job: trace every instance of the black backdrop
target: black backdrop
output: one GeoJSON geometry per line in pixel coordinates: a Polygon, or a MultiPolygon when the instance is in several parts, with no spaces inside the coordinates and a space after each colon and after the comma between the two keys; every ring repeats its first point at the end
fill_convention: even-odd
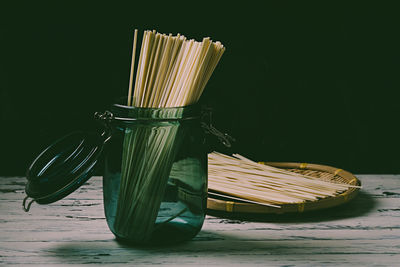
{"type": "Polygon", "coordinates": [[[105,109],[115,97],[127,95],[133,29],[154,29],[163,33],[180,33],[199,40],[206,35],[221,42],[228,48],[207,87],[201,101],[214,109],[214,125],[238,139],[232,150],[256,160],[310,162],[331,165],[357,173],[400,173],[399,133],[398,129],[400,110],[396,93],[400,87],[399,21],[395,6],[359,3],[334,5],[310,3],[246,1],[235,2],[205,1],[175,3],[171,1],[133,2],[128,6],[111,2],[107,4],[91,3],[71,4],[59,1],[43,4],[36,2],[29,5],[19,3],[14,6],[1,5],[0,48],[0,175],[23,175],[30,162],[44,147],[56,138],[74,130],[96,130],[97,126],[91,117],[94,112],[105,109]]]}

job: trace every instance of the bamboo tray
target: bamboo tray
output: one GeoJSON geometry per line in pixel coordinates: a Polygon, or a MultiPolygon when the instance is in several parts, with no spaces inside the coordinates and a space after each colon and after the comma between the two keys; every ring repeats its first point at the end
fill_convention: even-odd
{"type": "MultiPolygon", "coordinates": [[[[207,207],[208,211],[213,211],[233,213],[264,214],[302,213],[303,212],[329,208],[346,203],[352,199],[357,195],[359,188],[351,188],[333,197],[329,197],[314,201],[308,201],[300,203],[286,204],[280,204],[281,208],[277,208],[249,203],[219,199],[209,196],[207,202],[207,207]]],[[[337,182],[360,186],[361,182],[352,174],[344,170],[328,166],[316,164],[298,163],[272,162],[259,162],[261,163],[299,173],[309,175],[320,178],[321,180],[337,182]]]]}

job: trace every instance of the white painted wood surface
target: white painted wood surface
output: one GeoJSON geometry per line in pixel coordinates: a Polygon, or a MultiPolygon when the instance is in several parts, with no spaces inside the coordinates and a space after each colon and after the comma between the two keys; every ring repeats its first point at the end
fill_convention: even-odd
{"type": "Polygon", "coordinates": [[[104,216],[102,198],[101,177],[94,177],[77,191],[65,199],[50,205],[38,205],[34,203],[29,213],[24,212],[21,205],[24,194],[25,177],[0,177],[0,266],[7,266],[12,264],[41,266],[48,265],[73,265],[94,264],[137,266],[153,264],[171,266],[219,266],[223,265],[260,266],[400,266],[400,175],[357,175],[363,184],[363,188],[357,198],[346,205],[328,210],[292,216],[265,216],[258,218],[264,222],[252,222],[208,216],[201,232],[192,241],[173,246],[163,247],[128,247],[117,242],[107,226],[104,216]]]}

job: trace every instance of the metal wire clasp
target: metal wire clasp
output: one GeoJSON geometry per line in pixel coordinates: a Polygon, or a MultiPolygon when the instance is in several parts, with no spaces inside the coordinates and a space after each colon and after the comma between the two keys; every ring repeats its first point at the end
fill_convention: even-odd
{"type": "Polygon", "coordinates": [[[219,139],[222,144],[229,148],[233,145],[231,143],[236,141],[236,139],[228,134],[227,133],[223,133],[217,129],[212,125],[212,109],[207,107],[203,107],[202,121],[201,124],[202,128],[207,132],[205,133],[209,133],[215,136],[219,139]],[[204,121],[209,121],[207,122],[204,121]]]}
{"type": "Polygon", "coordinates": [[[30,196],[26,196],[23,201],[22,206],[24,211],[27,212],[29,211],[32,204],[35,200],[33,198],[27,205],[27,201],[29,197],[30,196]]]}
{"type": "Polygon", "coordinates": [[[110,127],[110,122],[114,119],[114,115],[110,111],[106,111],[102,113],[100,112],[96,112],[94,113],[94,117],[95,119],[100,121],[104,126],[105,128],[101,135],[103,138],[103,142],[106,143],[111,138],[112,134],[111,125],[110,127]]]}

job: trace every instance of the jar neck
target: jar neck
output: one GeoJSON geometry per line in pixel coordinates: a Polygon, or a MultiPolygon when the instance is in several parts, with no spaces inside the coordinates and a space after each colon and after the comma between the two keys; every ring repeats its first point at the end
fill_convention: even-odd
{"type": "Polygon", "coordinates": [[[128,121],[161,121],[182,120],[199,119],[201,116],[201,108],[197,105],[193,105],[181,107],[154,108],[148,108],[128,106],[123,103],[126,103],[126,99],[122,98],[115,103],[111,106],[110,110],[115,120],[128,121]]]}

